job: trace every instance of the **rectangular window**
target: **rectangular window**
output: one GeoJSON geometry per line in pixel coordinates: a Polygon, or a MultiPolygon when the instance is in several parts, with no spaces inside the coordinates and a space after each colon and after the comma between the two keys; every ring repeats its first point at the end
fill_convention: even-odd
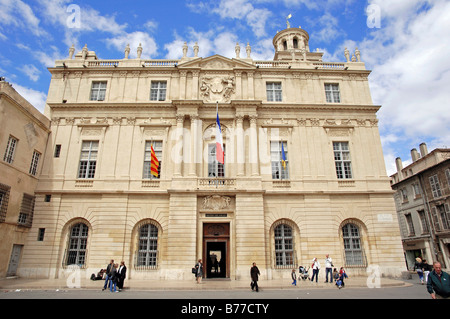
{"type": "Polygon", "coordinates": [[[442,195],[441,189],[440,187],[439,180],[437,175],[432,175],[434,176],[429,177],[429,180],[432,192],[434,198],[441,197],[442,195]]]}
{"type": "Polygon", "coordinates": [[[98,149],[99,141],[83,141],[81,152],[79,169],[78,172],[78,178],[90,179],[94,178],[95,174],[96,167],[97,161],[98,149]]]}
{"type": "Polygon", "coordinates": [[[422,230],[422,234],[428,234],[429,232],[428,224],[427,221],[426,216],[424,210],[419,210],[421,211],[418,211],[419,218],[421,223],[422,230]]]}
{"type": "Polygon", "coordinates": [[[268,82],[266,83],[267,101],[270,102],[281,102],[282,100],[282,86],[281,82],[268,82]]]}
{"type": "Polygon", "coordinates": [[[339,84],[325,84],[326,102],[329,103],[340,103],[340,97],[339,84]]]}
{"type": "Polygon", "coordinates": [[[38,236],[37,240],[40,241],[44,241],[45,232],[45,228],[39,228],[38,235],[38,236]]]}
{"type": "Polygon", "coordinates": [[[450,169],[446,169],[445,173],[447,181],[447,182],[450,189],[450,169]]]}
{"type": "Polygon", "coordinates": [[[23,197],[21,206],[19,214],[18,224],[23,226],[30,227],[32,226],[33,214],[34,212],[35,196],[34,196],[27,194],[23,194],[23,197]]]}
{"type": "Polygon", "coordinates": [[[35,151],[33,153],[32,160],[30,165],[29,174],[36,176],[40,157],[41,155],[39,152],[35,151]]]}
{"type": "Polygon", "coordinates": [[[166,99],[167,82],[165,81],[152,81],[151,84],[150,100],[153,101],[165,101],[166,99]]]}
{"type": "MultiPolygon", "coordinates": [[[[447,230],[450,229],[450,222],[449,218],[450,212],[448,212],[446,211],[446,207],[443,205],[440,205],[436,206],[438,211],[441,218],[443,229],[447,230]]],[[[447,208],[448,210],[448,207],[447,208]]]]}
{"type": "Polygon", "coordinates": [[[271,141],[270,146],[271,156],[272,178],[277,180],[279,179],[283,180],[285,179],[289,179],[289,165],[288,158],[287,141],[271,141]],[[283,166],[283,150],[284,152],[284,157],[285,157],[283,166]]]}
{"type": "Polygon", "coordinates": [[[352,179],[352,172],[350,154],[348,142],[334,142],[333,144],[335,165],[337,177],[339,179],[352,179]]]}
{"type": "MultiPolygon", "coordinates": [[[[208,147],[208,177],[212,178],[217,177],[224,177],[225,175],[225,169],[224,164],[221,163],[217,161],[216,156],[216,145],[215,143],[213,144],[209,144],[208,147]]],[[[224,162],[226,159],[226,154],[225,149],[226,151],[225,143],[224,146],[224,162]]]]}
{"type": "Polygon", "coordinates": [[[411,214],[405,214],[406,221],[408,226],[409,234],[409,236],[414,236],[415,234],[414,226],[411,214]]]}
{"type": "Polygon", "coordinates": [[[59,144],[58,143],[55,147],[54,156],[55,158],[59,158],[60,157],[61,149],[61,145],[59,144]]]}
{"type": "Polygon", "coordinates": [[[92,101],[105,101],[107,83],[106,81],[104,82],[93,82],[92,85],[90,99],[92,101]]]}
{"type": "Polygon", "coordinates": [[[163,142],[161,141],[146,141],[145,147],[144,164],[143,179],[160,179],[160,176],[162,164],[162,154],[163,142]],[[158,177],[155,176],[151,174],[151,148],[152,144],[155,152],[155,154],[159,162],[158,173],[158,177]]]}
{"type": "Polygon", "coordinates": [[[0,183],[0,222],[4,222],[6,218],[6,215],[8,206],[10,190],[10,186],[5,185],[0,183]]]}
{"type": "Polygon", "coordinates": [[[8,144],[7,145],[3,160],[8,163],[11,164],[13,163],[15,151],[19,140],[12,136],[9,136],[8,144]]]}

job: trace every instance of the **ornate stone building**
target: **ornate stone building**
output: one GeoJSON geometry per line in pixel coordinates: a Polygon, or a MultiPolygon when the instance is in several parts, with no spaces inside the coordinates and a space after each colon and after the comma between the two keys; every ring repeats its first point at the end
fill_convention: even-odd
{"type": "Polygon", "coordinates": [[[276,34],[273,41],[275,52],[274,61],[257,61],[252,59],[250,45],[246,45],[244,57],[238,44],[235,59],[221,56],[198,57],[198,45],[194,46],[194,57],[188,57],[188,46],[183,46],[183,57],[178,60],[145,60],[140,58],[141,46],[136,59],[128,59],[129,47],[125,49],[125,59],[101,60],[85,46],[76,56],[72,47],[69,59],[59,61],[49,70],[52,74],[45,114],[51,119],[51,137],[36,197],[35,216],[19,271],[25,277],[61,277],[71,264],[79,265],[87,276],[105,266],[111,258],[126,261],[130,278],[193,280],[191,270],[198,258],[204,259],[206,278],[222,277],[248,280],[252,262],[256,262],[265,280],[289,275],[292,268],[310,265],[314,256],[323,261],[327,253],[333,258],[335,267],[345,266],[351,274],[365,274],[369,265],[378,265],[385,275],[399,275],[405,268],[398,223],[389,180],[386,174],[376,116],[380,107],[372,103],[368,82],[369,73],[356,50],[352,58],[346,49],[346,62],[322,62],[322,52],[309,52],[309,34],[301,28],[288,28],[276,34]],[[220,120],[225,156],[224,165],[216,160],[216,127],[217,109],[220,120]],[[159,162],[158,174],[152,175],[150,171],[152,148],[159,162]],[[39,229],[46,229],[43,241],[36,240],[39,229]]]}

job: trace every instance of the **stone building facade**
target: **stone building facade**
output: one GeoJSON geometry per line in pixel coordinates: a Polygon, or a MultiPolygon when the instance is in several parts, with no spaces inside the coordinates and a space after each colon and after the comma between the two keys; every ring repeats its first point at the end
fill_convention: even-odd
{"type": "Polygon", "coordinates": [[[415,258],[419,257],[426,260],[430,265],[434,261],[439,261],[444,268],[449,268],[450,262],[450,149],[438,148],[429,153],[426,144],[422,142],[419,153],[416,149],[411,149],[411,157],[412,163],[403,168],[402,159],[396,158],[397,173],[392,175],[392,188],[396,191],[395,196],[396,207],[399,220],[404,251],[408,269],[413,269],[415,258]]]}
{"type": "Polygon", "coordinates": [[[15,90],[12,86],[2,78],[0,84],[0,210],[0,278],[15,276],[22,256],[28,233],[33,223],[33,210],[35,199],[35,192],[46,149],[50,131],[50,121],[15,90]]]}
{"type": "Polygon", "coordinates": [[[384,164],[376,114],[380,107],[373,104],[368,83],[369,73],[356,50],[352,58],[346,49],[346,62],[322,62],[322,52],[309,52],[309,34],[301,28],[288,28],[276,34],[273,41],[275,52],[274,61],[252,60],[250,44],[241,49],[237,44],[235,59],[221,56],[198,57],[198,46],[194,45],[194,57],[188,57],[188,47],[183,45],[183,58],[176,60],[145,60],[140,58],[143,48],[139,47],[137,59],[128,59],[130,47],[125,48],[125,59],[101,60],[85,46],[77,55],[71,47],[69,59],[57,61],[49,70],[52,74],[45,114],[51,119],[51,137],[37,191],[35,216],[19,271],[25,277],[62,277],[71,265],[78,265],[87,276],[105,267],[111,258],[128,264],[129,278],[193,280],[191,269],[199,258],[205,262],[205,278],[225,277],[235,280],[248,280],[251,263],[256,262],[265,280],[290,276],[290,269],[310,265],[314,256],[323,261],[327,253],[333,258],[335,267],[345,266],[351,274],[366,274],[369,267],[376,264],[384,275],[398,276],[405,269],[400,234],[392,193],[384,164]],[[220,119],[225,155],[225,164],[216,161],[217,113],[220,119]],[[157,176],[150,174],[152,147],[160,164],[157,176]],[[45,228],[45,240],[36,242],[37,231],[45,228]]]}

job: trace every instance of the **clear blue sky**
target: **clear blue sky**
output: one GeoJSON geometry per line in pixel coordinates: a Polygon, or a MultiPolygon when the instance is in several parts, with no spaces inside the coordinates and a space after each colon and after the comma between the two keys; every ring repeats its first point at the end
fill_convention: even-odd
{"type": "Polygon", "coordinates": [[[121,1],[117,0],[0,0],[0,74],[37,108],[43,110],[51,77],[46,67],[53,66],[54,60],[68,57],[68,48],[75,43],[77,53],[85,44],[102,59],[122,59],[126,44],[130,44],[132,57],[136,55],[136,48],[141,42],[144,50],[143,57],[155,59],[178,58],[183,54],[181,47],[184,41],[188,42],[191,56],[193,43],[198,42],[200,47],[199,56],[204,57],[217,54],[233,58],[236,41],[244,47],[248,41],[252,47],[252,58],[260,60],[271,60],[274,54],[272,39],[278,30],[286,29],[286,16],[292,13],[291,26],[300,26],[309,33],[311,50],[318,48],[325,53],[324,61],[343,62],[345,46],[352,52],[358,47],[367,68],[373,71],[369,79],[374,103],[383,106],[378,114],[380,129],[388,174],[395,172],[394,158],[400,156],[407,166],[410,161],[410,149],[419,147],[420,142],[427,142],[429,150],[450,145],[450,36],[450,2],[446,0],[211,0],[162,1],[138,0],[121,1]]]}

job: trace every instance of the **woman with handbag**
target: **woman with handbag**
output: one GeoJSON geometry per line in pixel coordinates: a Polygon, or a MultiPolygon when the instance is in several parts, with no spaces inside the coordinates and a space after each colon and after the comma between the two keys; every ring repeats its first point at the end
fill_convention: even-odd
{"type": "Polygon", "coordinates": [[[196,269],[196,279],[198,284],[200,284],[202,279],[203,273],[203,268],[202,259],[199,259],[195,267],[196,269]]]}

